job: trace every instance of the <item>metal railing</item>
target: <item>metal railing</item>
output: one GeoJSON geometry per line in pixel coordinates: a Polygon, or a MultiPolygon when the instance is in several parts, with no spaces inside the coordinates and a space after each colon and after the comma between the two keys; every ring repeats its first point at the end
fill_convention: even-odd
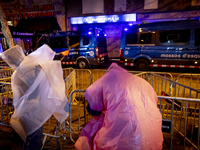
{"type": "Polygon", "coordinates": [[[14,70],[10,68],[11,69],[0,69],[0,78],[6,78],[11,77],[12,73],[13,75],[14,70]]]}
{"type": "Polygon", "coordinates": [[[178,75],[178,77],[174,80],[177,82],[193,88],[199,90],[200,90],[200,74],[189,74],[186,73],[178,75]]]}
{"type": "MultiPolygon", "coordinates": [[[[190,148],[192,147],[196,149],[199,149],[200,131],[200,117],[199,113],[200,107],[197,107],[197,106],[193,109],[192,110],[188,104],[189,103],[200,103],[200,99],[187,98],[179,97],[159,96],[158,95],[159,102],[158,106],[159,106],[163,119],[166,119],[170,121],[172,126],[170,134],[171,134],[170,147],[170,149],[176,149],[178,148],[173,146],[173,140],[175,136],[180,137],[177,135],[181,135],[183,137],[183,144],[181,148],[186,149],[186,148],[190,148]],[[180,103],[178,102],[183,102],[186,104],[184,105],[179,105],[180,103]],[[166,107],[166,103],[170,105],[170,107],[166,107]]],[[[182,139],[180,138],[179,138],[180,142],[182,139]]]]}
{"type": "Polygon", "coordinates": [[[72,137],[72,133],[79,134],[80,134],[81,130],[87,123],[89,119],[88,118],[89,115],[86,110],[86,100],[83,96],[83,95],[85,91],[83,90],[74,90],[70,95],[69,104],[68,102],[69,108],[69,125],[67,129],[69,132],[69,137],[71,141],[75,142],[73,138],[72,137]],[[73,102],[73,95],[75,94],[79,96],[76,96],[77,102],[77,106],[73,105],[72,100],[73,102]]]}
{"type": "Polygon", "coordinates": [[[1,111],[0,116],[0,124],[3,125],[10,126],[10,119],[14,111],[13,102],[12,103],[13,98],[11,86],[11,83],[5,82],[1,82],[0,85],[0,106],[1,110],[0,111],[1,111]]]}
{"type": "Polygon", "coordinates": [[[184,74],[180,74],[176,77],[175,81],[188,86],[192,87],[196,87],[196,89],[200,88],[200,74],[194,74],[182,73],[184,74]]]}

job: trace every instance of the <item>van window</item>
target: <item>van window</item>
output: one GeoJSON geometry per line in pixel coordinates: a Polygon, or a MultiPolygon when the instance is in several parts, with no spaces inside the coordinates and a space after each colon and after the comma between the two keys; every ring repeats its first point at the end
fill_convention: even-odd
{"type": "Polygon", "coordinates": [[[67,48],[67,37],[63,36],[61,37],[50,37],[49,40],[49,46],[53,49],[63,48],[67,48]]]}
{"type": "Polygon", "coordinates": [[[200,28],[196,29],[195,30],[195,46],[200,46],[200,28]]]}
{"type": "Polygon", "coordinates": [[[88,36],[84,35],[83,34],[82,39],[83,45],[88,45],[90,42],[90,40],[88,36]]]}
{"type": "Polygon", "coordinates": [[[188,43],[190,35],[190,30],[171,30],[167,31],[160,31],[160,39],[159,39],[161,43],[166,43],[170,45],[175,45],[179,43],[188,43]]]}
{"type": "Polygon", "coordinates": [[[140,34],[140,44],[151,44],[152,40],[152,33],[144,33],[140,34]]]}
{"type": "Polygon", "coordinates": [[[138,40],[137,36],[139,36],[137,34],[127,33],[125,36],[126,45],[129,44],[137,44],[137,38],[138,40]]]}
{"type": "Polygon", "coordinates": [[[80,35],[76,34],[78,35],[70,36],[68,36],[69,46],[72,46],[74,44],[79,43],[80,39],[80,35]]]}

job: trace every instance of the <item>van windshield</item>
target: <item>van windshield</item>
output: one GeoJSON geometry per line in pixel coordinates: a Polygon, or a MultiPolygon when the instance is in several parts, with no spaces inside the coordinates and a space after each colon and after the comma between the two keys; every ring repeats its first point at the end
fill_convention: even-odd
{"type": "Polygon", "coordinates": [[[80,39],[80,35],[76,35],[72,36],[67,36],[68,41],[67,39],[68,42],[68,45],[71,46],[77,43],[79,43],[80,39]]]}
{"type": "Polygon", "coordinates": [[[67,46],[71,46],[79,42],[80,41],[80,37],[77,33],[77,35],[69,36],[64,36],[50,37],[49,40],[49,45],[52,49],[67,48],[69,47],[67,46]]]}
{"type": "Polygon", "coordinates": [[[53,49],[64,48],[68,48],[67,43],[67,37],[65,36],[61,37],[50,37],[49,40],[49,46],[53,49]]]}

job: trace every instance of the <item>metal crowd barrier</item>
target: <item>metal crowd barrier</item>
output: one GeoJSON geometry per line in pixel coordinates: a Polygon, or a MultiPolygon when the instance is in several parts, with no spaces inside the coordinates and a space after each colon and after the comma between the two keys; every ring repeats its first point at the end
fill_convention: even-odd
{"type": "Polygon", "coordinates": [[[170,141],[168,141],[170,144],[170,149],[199,149],[200,131],[200,115],[199,113],[200,107],[195,107],[194,111],[189,111],[191,110],[189,104],[190,103],[200,103],[200,99],[187,98],[179,97],[159,96],[158,95],[159,102],[160,100],[160,105],[159,105],[163,120],[162,128],[164,133],[169,133],[170,135],[170,141]],[[171,106],[170,107],[166,107],[163,103],[167,103],[171,106]],[[180,102],[184,103],[184,105],[180,105],[179,101],[180,102]],[[179,144],[175,143],[179,142],[179,144]]]}
{"type": "Polygon", "coordinates": [[[73,136],[72,138],[72,134],[77,139],[80,133],[82,128],[87,124],[92,117],[86,110],[87,102],[83,95],[85,91],[86,90],[74,90],[70,95],[70,97],[68,105],[69,115],[67,123],[69,120],[69,125],[66,125],[66,130],[69,131],[69,137],[71,141],[75,142],[73,136]],[[76,106],[72,104],[73,96],[74,95],[76,95],[76,98],[78,102],[76,106]]]}
{"type": "Polygon", "coordinates": [[[64,134],[65,128],[63,125],[65,124],[61,124],[55,119],[56,118],[52,115],[48,120],[43,126],[43,135],[44,137],[42,143],[43,144],[41,148],[42,149],[44,147],[45,143],[46,142],[48,137],[51,138],[55,138],[58,146],[58,149],[60,149],[60,144],[59,139],[65,137],[65,132],[64,134]]]}
{"type": "Polygon", "coordinates": [[[182,74],[178,75],[178,76],[175,80],[176,82],[186,85],[190,87],[192,87],[198,90],[200,90],[200,74],[189,74],[186,73],[182,74]]]}
{"type": "Polygon", "coordinates": [[[0,60],[0,68],[3,69],[9,69],[10,67],[6,62],[2,60],[1,62],[0,60]]]}
{"type": "Polygon", "coordinates": [[[69,76],[69,75],[74,69],[70,67],[69,68],[65,68],[61,69],[63,70],[63,77],[64,79],[69,76]]]}
{"type": "Polygon", "coordinates": [[[93,70],[91,76],[92,80],[92,84],[93,83],[99,79],[108,72],[106,71],[108,70],[102,70],[98,69],[96,70],[97,69],[93,70]]]}
{"type": "MultiPolygon", "coordinates": [[[[200,122],[199,116],[200,102],[199,96],[200,94],[200,90],[195,89],[193,88],[171,80],[160,75],[152,73],[146,73],[144,72],[136,75],[140,76],[150,83],[156,92],[160,101],[158,101],[158,105],[162,114],[163,119],[167,119],[163,122],[169,125],[169,121],[171,122],[172,126],[171,130],[174,129],[183,137],[183,148],[185,149],[189,142],[195,149],[199,149],[199,141],[195,141],[194,134],[197,133],[199,134],[195,136],[199,139],[200,135],[199,124],[198,122],[200,122]],[[198,132],[194,132],[194,130],[198,130],[198,132]],[[189,132],[191,134],[188,136],[189,132]]],[[[171,136],[171,143],[170,148],[172,149],[173,132],[171,131],[170,130],[171,136]]]]}
{"type": "Polygon", "coordinates": [[[91,85],[92,81],[91,75],[91,71],[88,69],[74,69],[76,73],[76,89],[85,90],[91,85]]]}
{"type": "Polygon", "coordinates": [[[0,117],[0,123],[1,125],[10,126],[10,119],[14,111],[13,102],[13,97],[11,87],[11,83],[9,83],[10,80],[8,79],[6,80],[3,81],[5,82],[1,82],[0,85],[0,100],[1,98],[0,103],[1,110],[0,117]]]}
{"type": "MultiPolygon", "coordinates": [[[[106,71],[108,70],[102,70],[99,69],[92,71],[91,78],[92,76],[92,83],[99,79],[108,72],[106,71]]],[[[155,74],[162,76],[171,80],[173,80],[173,76],[169,73],[165,72],[153,72],[155,74]]],[[[145,74],[151,74],[152,72],[148,72],[134,71],[127,71],[132,74],[137,75],[143,76],[145,74]]]]}
{"type": "Polygon", "coordinates": [[[157,94],[157,95],[161,95],[162,93],[163,92],[169,94],[167,95],[171,95],[172,91],[172,81],[173,83],[172,79],[171,81],[172,77],[171,75],[166,73],[160,74],[158,73],[156,74],[148,72],[140,72],[142,73],[136,74],[136,75],[144,79],[153,87],[157,94]]]}
{"type": "MultiPolygon", "coordinates": [[[[65,130],[66,132],[66,123],[68,126],[69,122],[67,121],[61,124],[58,122],[57,121],[53,115],[49,118],[49,119],[43,126],[43,134],[44,136],[42,144],[43,143],[42,149],[43,148],[47,139],[47,137],[54,138],[55,138],[58,146],[59,149],[60,147],[60,145],[59,138],[63,138],[66,139],[65,130]]],[[[65,83],[65,90],[67,98],[69,99],[69,94],[76,89],[76,82],[75,73],[76,73],[74,69],[72,68],[65,68],[67,69],[63,69],[63,75],[65,83]]]]}
{"type": "Polygon", "coordinates": [[[43,147],[47,139],[47,137],[54,138],[56,139],[58,147],[60,148],[59,138],[63,138],[66,139],[66,134],[67,130],[69,133],[69,137],[73,142],[72,133],[80,133],[82,127],[86,125],[86,120],[84,116],[86,116],[86,112],[85,107],[86,103],[85,99],[81,93],[82,92],[75,92],[76,89],[87,89],[91,83],[91,74],[90,70],[84,69],[80,69],[66,68],[64,69],[63,70],[63,75],[65,82],[65,90],[67,98],[71,101],[67,103],[65,110],[69,112],[69,116],[63,124],[59,124],[53,116],[45,123],[43,129],[44,131],[43,136],[44,134],[43,145],[43,147]],[[84,118],[85,120],[83,125],[82,121],[84,118]],[[79,115],[84,114],[83,117],[79,115]]]}
{"type": "Polygon", "coordinates": [[[192,74],[185,73],[178,75],[175,80],[175,81],[188,86],[195,87],[196,89],[200,88],[200,74],[192,74]]]}
{"type": "Polygon", "coordinates": [[[14,70],[10,68],[8,69],[0,69],[0,78],[4,78],[11,77],[12,73],[13,75],[14,70]]]}
{"type": "Polygon", "coordinates": [[[65,79],[72,71],[75,71],[76,87],[78,89],[84,90],[88,88],[91,84],[92,83],[91,72],[89,69],[78,69],[68,68],[64,68],[63,71],[63,75],[65,79]]]}
{"type": "MultiPolygon", "coordinates": [[[[96,70],[92,71],[91,78],[92,76],[92,83],[93,83],[99,79],[108,72],[106,71],[108,70],[94,69],[96,70]]],[[[127,71],[130,73],[135,74],[140,73],[140,71],[127,71]]]]}
{"type": "MultiPolygon", "coordinates": [[[[199,110],[200,108],[196,108],[191,114],[190,109],[190,108],[188,104],[189,102],[200,103],[200,99],[196,99],[179,97],[162,96],[158,96],[159,101],[158,102],[158,110],[159,108],[162,115],[163,120],[162,129],[164,134],[168,134],[170,134],[170,138],[165,139],[165,135],[164,136],[165,140],[169,140],[170,146],[169,144],[170,149],[191,149],[191,147],[196,148],[194,149],[199,149],[200,131],[200,119],[199,110]],[[178,101],[184,101],[186,104],[179,107],[177,105],[178,101]],[[181,144],[176,145],[177,139],[179,142],[183,141],[183,142],[182,146],[181,144]],[[166,107],[166,104],[169,104],[169,107],[166,107]]],[[[92,119],[92,116],[88,114],[86,110],[85,111],[87,102],[84,98],[83,95],[85,91],[83,90],[75,90],[70,94],[69,107],[69,126],[67,127],[67,131],[69,131],[69,136],[71,141],[75,142],[74,138],[75,139],[77,139],[80,133],[82,128],[87,124],[90,119],[92,119]],[[73,95],[75,94],[78,93],[79,97],[79,104],[84,103],[84,105],[79,105],[75,108],[73,104],[72,103],[73,95]]]]}
{"type": "MultiPolygon", "coordinates": [[[[189,142],[195,149],[199,149],[199,143],[200,131],[199,127],[200,121],[199,113],[200,105],[199,95],[200,91],[198,89],[194,89],[186,85],[173,81],[171,74],[167,73],[162,73],[138,72],[128,71],[133,74],[134,74],[143,78],[152,85],[155,90],[157,94],[159,99],[158,106],[162,114],[163,119],[171,125],[171,129],[169,132],[171,136],[170,148],[173,149],[173,143],[175,131],[182,135],[184,143],[184,148],[187,148],[189,142]],[[195,133],[198,133],[197,138],[194,138],[195,133]],[[191,134],[188,137],[188,133],[193,133],[191,134]],[[197,130],[199,132],[193,132],[197,130]],[[195,139],[199,139],[196,142],[195,139]]],[[[58,138],[62,138],[66,139],[66,132],[69,132],[69,138],[73,141],[78,137],[81,130],[87,123],[92,117],[87,113],[86,109],[87,102],[83,95],[85,90],[94,82],[105,74],[108,70],[95,70],[92,72],[89,70],[83,69],[79,69],[67,68],[63,70],[63,77],[65,78],[66,86],[66,94],[69,99],[69,103],[67,105],[67,109],[69,113],[69,116],[63,124],[59,124],[53,116],[44,124],[44,136],[43,145],[45,142],[47,137],[55,138],[57,140],[58,146],[60,146],[58,138]]],[[[0,124],[6,125],[10,126],[9,121],[12,114],[14,110],[12,106],[9,106],[12,101],[12,93],[10,81],[10,78],[0,78],[1,101],[0,105],[1,107],[0,124]],[[4,105],[4,101],[9,103],[6,105],[4,105]]]]}

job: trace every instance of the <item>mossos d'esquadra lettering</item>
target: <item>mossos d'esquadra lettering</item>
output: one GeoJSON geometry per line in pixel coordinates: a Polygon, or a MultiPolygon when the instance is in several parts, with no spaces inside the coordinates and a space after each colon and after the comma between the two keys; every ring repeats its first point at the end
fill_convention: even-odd
{"type": "Polygon", "coordinates": [[[200,54],[182,54],[184,55],[178,54],[161,54],[161,57],[170,58],[194,58],[195,59],[200,58],[200,54]]]}

